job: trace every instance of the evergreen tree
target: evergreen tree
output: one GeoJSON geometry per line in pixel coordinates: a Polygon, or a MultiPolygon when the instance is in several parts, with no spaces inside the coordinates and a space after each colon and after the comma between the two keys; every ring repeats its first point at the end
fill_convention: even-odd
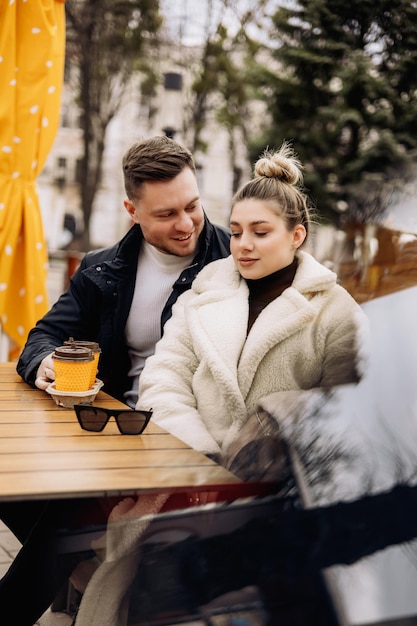
{"type": "Polygon", "coordinates": [[[305,183],[321,214],[336,222],[341,215],[362,222],[375,220],[386,210],[393,194],[413,171],[417,148],[417,2],[410,0],[379,0],[377,7],[372,0],[299,0],[298,4],[279,8],[273,15],[273,40],[277,44],[273,53],[278,70],[265,69],[259,74],[272,119],[270,130],[251,148],[254,159],[263,146],[277,147],[284,139],[290,140],[305,165],[305,183]]]}

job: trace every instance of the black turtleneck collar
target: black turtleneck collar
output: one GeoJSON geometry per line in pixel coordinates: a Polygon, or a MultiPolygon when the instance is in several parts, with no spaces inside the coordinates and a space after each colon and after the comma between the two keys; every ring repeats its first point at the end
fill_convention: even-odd
{"type": "Polygon", "coordinates": [[[298,260],[295,256],[293,263],[269,275],[259,279],[254,280],[250,279],[246,279],[249,290],[249,309],[248,332],[261,311],[271,302],[282,294],[284,290],[292,284],[298,265],[298,260]]]}

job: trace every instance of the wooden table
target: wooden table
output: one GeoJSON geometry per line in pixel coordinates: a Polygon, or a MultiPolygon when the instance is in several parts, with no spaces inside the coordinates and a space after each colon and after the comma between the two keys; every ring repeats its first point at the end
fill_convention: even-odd
{"type": "MultiPolygon", "coordinates": [[[[0,363],[0,500],[104,496],[163,491],[214,490],[218,488],[235,488],[240,482],[234,475],[151,422],[141,436],[120,435],[113,417],[101,433],[88,432],[80,429],[74,410],[57,406],[51,396],[43,391],[30,387],[16,373],[16,363],[0,363]]],[[[124,407],[121,403],[101,391],[93,404],[110,408],[124,407]]]]}

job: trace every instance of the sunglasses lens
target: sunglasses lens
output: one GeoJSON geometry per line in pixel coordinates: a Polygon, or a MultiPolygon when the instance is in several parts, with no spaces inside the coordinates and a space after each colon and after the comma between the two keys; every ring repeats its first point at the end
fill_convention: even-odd
{"type": "Polygon", "coordinates": [[[147,415],[138,411],[127,411],[121,412],[117,415],[117,421],[119,429],[122,434],[128,434],[137,435],[142,433],[149,419],[147,415]]]}
{"type": "Polygon", "coordinates": [[[82,408],[78,413],[79,418],[82,428],[89,431],[95,431],[97,432],[102,431],[108,420],[108,417],[105,411],[101,411],[100,409],[82,408]]]}

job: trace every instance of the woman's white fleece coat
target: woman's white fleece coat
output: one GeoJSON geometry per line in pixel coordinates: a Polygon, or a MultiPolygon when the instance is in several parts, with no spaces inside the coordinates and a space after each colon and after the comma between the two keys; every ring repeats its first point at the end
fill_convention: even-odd
{"type": "Polygon", "coordinates": [[[206,453],[225,452],[262,397],[277,391],[326,387],[357,381],[361,374],[359,359],[366,318],[360,306],[336,281],[336,274],[319,263],[309,253],[298,251],[299,263],[293,284],[261,312],[247,336],[249,307],[247,282],[239,275],[231,256],[211,263],[199,273],[191,289],[180,297],[174,307],[172,317],[165,326],[163,338],[158,342],[154,355],[149,357],[140,379],[138,409],[153,409],[153,421],[194,448],[206,453]]]}

